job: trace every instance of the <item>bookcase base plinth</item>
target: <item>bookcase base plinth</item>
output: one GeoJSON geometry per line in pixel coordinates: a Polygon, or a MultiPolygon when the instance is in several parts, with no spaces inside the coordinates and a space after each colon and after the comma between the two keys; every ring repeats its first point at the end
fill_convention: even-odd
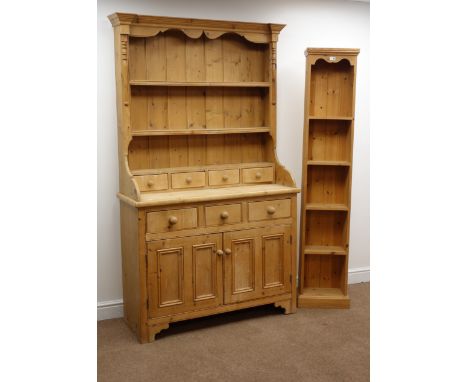
{"type": "Polygon", "coordinates": [[[350,300],[348,295],[343,295],[340,289],[330,288],[306,288],[303,293],[299,295],[298,300],[298,308],[335,308],[350,309],[350,300]]]}

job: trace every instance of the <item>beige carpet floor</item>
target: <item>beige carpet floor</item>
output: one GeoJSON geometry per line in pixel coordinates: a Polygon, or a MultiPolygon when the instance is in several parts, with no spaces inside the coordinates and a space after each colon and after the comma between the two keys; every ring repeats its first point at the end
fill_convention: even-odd
{"type": "Polygon", "coordinates": [[[159,382],[212,381],[260,382],[289,381],[337,382],[369,381],[369,283],[350,285],[351,308],[347,310],[299,309],[296,314],[284,315],[281,309],[268,306],[176,323],[158,335],[154,343],[140,345],[121,319],[98,321],[98,381],[118,382],[122,381],[137,382],[155,381],[159,382]]]}

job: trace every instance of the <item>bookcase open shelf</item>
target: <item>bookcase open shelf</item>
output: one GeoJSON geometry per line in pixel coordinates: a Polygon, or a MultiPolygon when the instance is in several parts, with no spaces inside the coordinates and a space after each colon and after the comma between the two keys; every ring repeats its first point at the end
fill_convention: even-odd
{"type": "Polygon", "coordinates": [[[349,166],[352,164],[348,161],[344,161],[328,160],[307,160],[307,165],[312,166],[349,166]]]}
{"type": "Polygon", "coordinates": [[[303,291],[312,297],[327,297],[340,298],[342,299],[346,297],[346,293],[343,287],[343,282],[346,277],[347,269],[346,265],[347,261],[346,256],[322,255],[305,256],[305,268],[307,271],[307,277],[304,278],[304,284],[303,291]]]}
{"type": "Polygon", "coordinates": [[[350,162],[351,152],[351,121],[331,120],[312,120],[309,124],[309,133],[308,140],[310,143],[308,149],[308,160],[337,161],[350,162]]]}
{"type": "Polygon", "coordinates": [[[354,117],[354,95],[357,49],[315,49],[309,48],[306,52],[306,91],[304,125],[303,172],[301,220],[300,281],[298,303],[300,307],[329,307],[344,308],[349,307],[347,283],[350,211],[354,117]]]}
{"type": "Polygon", "coordinates": [[[346,255],[346,252],[347,253],[345,248],[340,246],[332,246],[310,245],[306,245],[304,251],[305,255],[346,255]]]}
{"type": "Polygon", "coordinates": [[[327,211],[323,210],[306,210],[306,216],[305,223],[306,227],[305,238],[305,246],[337,246],[347,248],[347,222],[348,215],[347,211],[331,210],[327,211]]]}
{"type": "Polygon", "coordinates": [[[306,206],[306,210],[316,210],[335,211],[348,211],[348,208],[346,204],[336,203],[307,203],[306,206]]]}
{"type": "Polygon", "coordinates": [[[307,175],[308,179],[306,193],[306,199],[307,203],[324,203],[341,204],[348,205],[349,166],[308,166],[307,171],[307,175]]]}
{"type": "Polygon", "coordinates": [[[354,119],[353,117],[341,116],[309,116],[308,118],[311,120],[341,120],[350,121],[354,119]]]}

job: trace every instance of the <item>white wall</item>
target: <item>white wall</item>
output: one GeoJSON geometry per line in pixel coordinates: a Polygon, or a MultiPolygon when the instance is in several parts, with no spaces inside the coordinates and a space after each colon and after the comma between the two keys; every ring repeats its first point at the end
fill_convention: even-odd
{"type": "Polygon", "coordinates": [[[146,0],[142,1],[98,0],[97,24],[98,40],[98,224],[98,285],[98,306],[102,307],[98,313],[99,318],[108,318],[121,314],[121,300],[122,296],[118,200],[115,196],[118,190],[118,173],[113,41],[113,30],[106,16],[115,12],[123,12],[166,16],[277,23],[287,24],[279,36],[278,49],[277,113],[278,155],[280,160],[292,173],[297,185],[301,186],[301,171],[305,62],[304,51],[306,47],[348,47],[361,49],[358,61],[352,201],[350,252],[350,283],[369,278],[369,73],[369,3],[349,1],[265,0],[198,1],[182,0],[146,0]]]}

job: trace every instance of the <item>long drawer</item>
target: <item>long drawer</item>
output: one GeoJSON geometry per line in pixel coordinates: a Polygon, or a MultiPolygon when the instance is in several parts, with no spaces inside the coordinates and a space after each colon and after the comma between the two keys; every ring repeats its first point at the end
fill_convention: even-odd
{"type": "Polygon", "coordinates": [[[254,221],[267,220],[290,217],[291,215],[291,199],[280,199],[278,200],[273,200],[254,202],[248,202],[248,217],[249,221],[254,221]]]}
{"type": "Polygon", "coordinates": [[[206,226],[215,226],[227,224],[231,224],[240,223],[242,219],[241,216],[241,206],[241,203],[231,204],[211,206],[205,207],[206,226]]]}
{"type": "Polygon", "coordinates": [[[185,208],[181,209],[167,210],[152,212],[147,213],[147,233],[154,233],[175,231],[179,230],[196,228],[198,225],[198,219],[197,208],[185,208]]]}

